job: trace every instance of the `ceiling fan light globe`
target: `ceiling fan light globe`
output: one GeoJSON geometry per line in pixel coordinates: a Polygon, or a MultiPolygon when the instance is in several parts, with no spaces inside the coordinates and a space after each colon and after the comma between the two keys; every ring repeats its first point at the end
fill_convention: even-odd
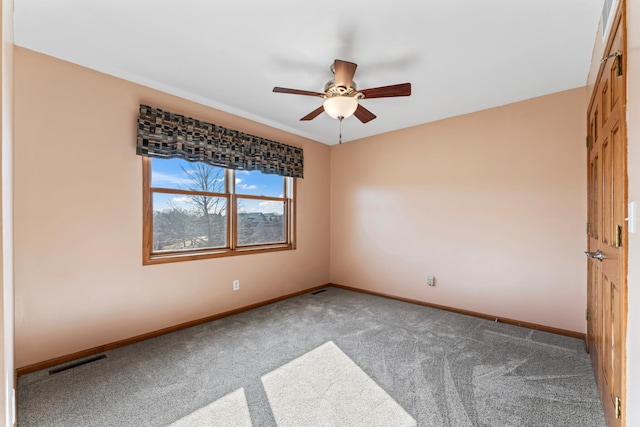
{"type": "Polygon", "coordinates": [[[347,118],[353,115],[357,108],[358,104],[356,97],[340,96],[334,96],[326,99],[323,104],[324,109],[327,114],[331,117],[335,119],[341,118],[347,118]]]}

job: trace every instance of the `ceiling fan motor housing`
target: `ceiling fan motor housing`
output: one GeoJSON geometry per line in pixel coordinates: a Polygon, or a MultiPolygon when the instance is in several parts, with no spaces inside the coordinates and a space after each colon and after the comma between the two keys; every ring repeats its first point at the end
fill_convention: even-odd
{"type": "Polygon", "coordinates": [[[358,92],[357,91],[357,84],[353,81],[351,82],[350,87],[346,88],[340,86],[336,86],[333,79],[327,82],[324,86],[324,91],[328,97],[341,96],[356,96],[358,92]]]}

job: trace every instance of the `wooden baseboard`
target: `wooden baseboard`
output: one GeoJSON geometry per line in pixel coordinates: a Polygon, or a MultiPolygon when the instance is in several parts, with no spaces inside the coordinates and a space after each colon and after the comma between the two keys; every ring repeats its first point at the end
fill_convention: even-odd
{"type": "Polygon", "coordinates": [[[260,307],[284,300],[331,286],[327,285],[318,286],[264,301],[221,313],[187,322],[114,342],[69,354],[15,369],[16,378],[23,375],[69,362],[135,343],[166,334],[185,329],[191,327],[260,307]]]}
{"type": "Polygon", "coordinates": [[[330,286],[347,290],[373,295],[396,300],[415,304],[467,315],[499,322],[528,328],[532,329],[571,337],[583,340],[586,338],[585,334],[577,332],[538,324],[482,313],[461,309],[431,303],[397,296],[389,294],[372,291],[331,283],[330,286]]]}
{"type": "Polygon", "coordinates": [[[420,305],[499,322],[567,336],[584,340],[586,334],[507,318],[505,318],[426,302],[373,291],[330,283],[325,285],[318,286],[243,307],[158,330],[99,346],[18,368],[15,371],[16,383],[19,376],[87,357],[159,336],[177,331],[250,310],[328,287],[334,287],[420,305]]]}

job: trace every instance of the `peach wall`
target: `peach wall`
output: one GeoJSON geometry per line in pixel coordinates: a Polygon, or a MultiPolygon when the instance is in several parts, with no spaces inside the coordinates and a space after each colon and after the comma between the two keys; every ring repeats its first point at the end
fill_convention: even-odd
{"type": "Polygon", "coordinates": [[[327,283],[329,279],[329,147],[185,100],[21,48],[15,48],[15,240],[15,296],[16,366],[19,367],[222,312],[327,283]],[[142,267],[142,161],[135,153],[137,108],[140,102],[303,148],[305,157],[305,179],[299,180],[297,190],[297,250],[149,266],[142,267]],[[232,292],[233,279],[240,279],[241,291],[232,292]]]}
{"type": "Polygon", "coordinates": [[[367,290],[580,332],[585,332],[586,282],[586,264],[584,255],[586,211],[585,132],[585,87],[334,146],[331,151],[331,282],[367,290]],[[436,288],[426,286],[427,275],[436,275],[436,288]]]}

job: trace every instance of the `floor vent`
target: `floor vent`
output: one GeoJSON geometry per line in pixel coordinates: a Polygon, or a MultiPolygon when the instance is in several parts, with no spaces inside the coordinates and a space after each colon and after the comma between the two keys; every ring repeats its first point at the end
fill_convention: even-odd
{"type": "Polygon", "coordinates": [[[107,357],[104,353],[100,355],[98,355],[78,361],[62,366],[57,367],[53,369],[49,370],[49,375],[51,375],[74,368],[103,359],[107,357]]]}
{"type": "Polygon", "coordinates": [[[317,291],[310,293],[314,295],[324,292],[326,292],[326,289],[322,289],[317,291]]]}

